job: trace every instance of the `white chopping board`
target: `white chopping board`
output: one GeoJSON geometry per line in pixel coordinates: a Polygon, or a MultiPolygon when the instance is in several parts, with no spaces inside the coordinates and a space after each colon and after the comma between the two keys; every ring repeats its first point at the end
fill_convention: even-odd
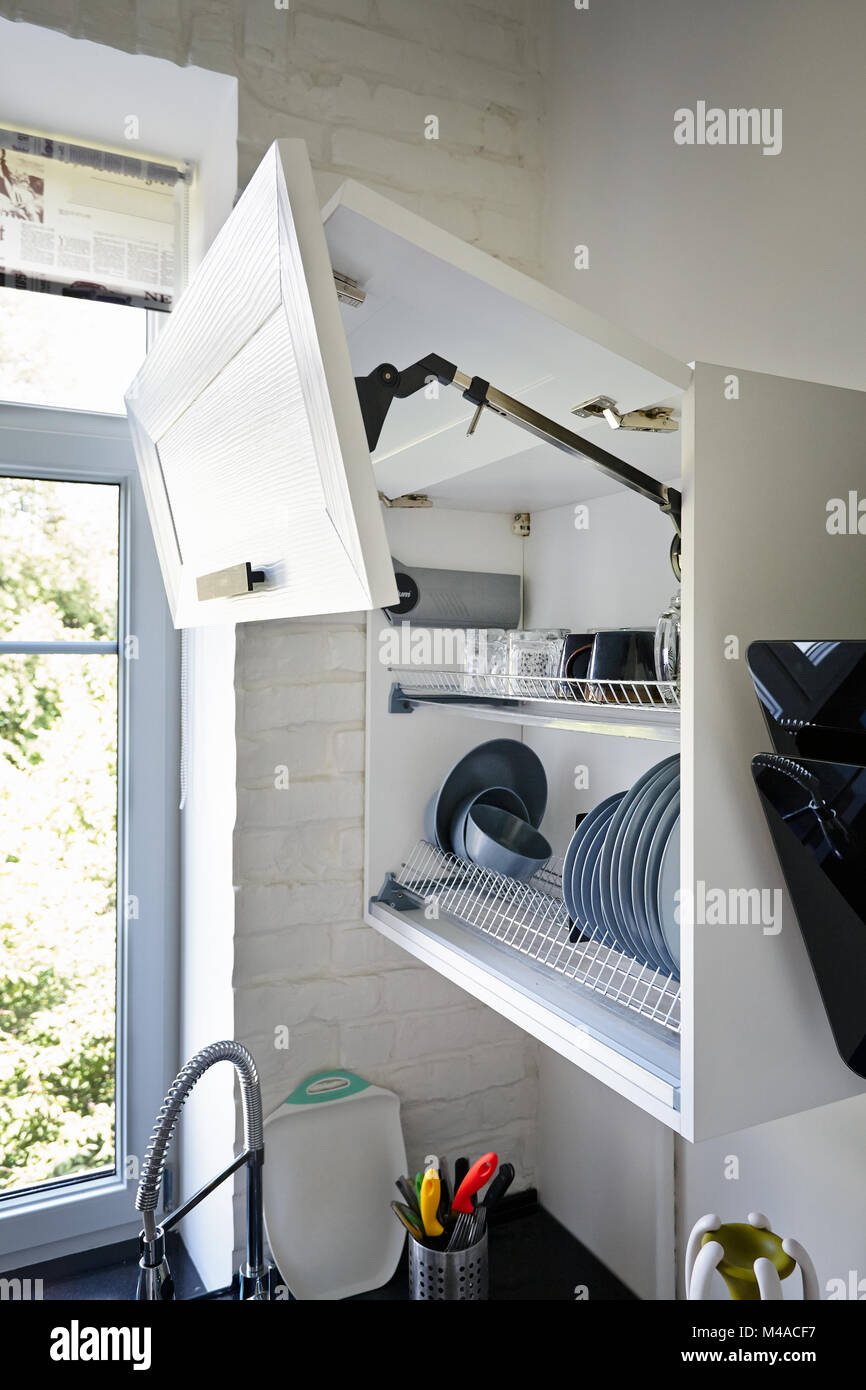
{"type": "Polygon", "coordinates": [[[281,1274],[296,1300],[337,1300],[384,1285],[395,1273],[406,1235],[390,1208],[396,1179],[407,1171],[398,1096],[348,1071],[328,1070],[311,1075],[265,1120],[264,1211],[267,1238],[281,1274]]]}

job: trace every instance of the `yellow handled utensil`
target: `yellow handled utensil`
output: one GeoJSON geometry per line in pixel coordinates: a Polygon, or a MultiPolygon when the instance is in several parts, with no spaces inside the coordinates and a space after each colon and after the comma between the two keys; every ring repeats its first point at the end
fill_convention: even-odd
{"type": "Polygon", "coordinates": [[[426,1236],[435,1237],[443,1234],[444,1228],[438,1219],[437,1212],[440,1200],[440,1180],[435,1168],[431,1167],[426,1171],[422,1180],[420,1195],[420,1202],[421,1216],[426,1236]]]}

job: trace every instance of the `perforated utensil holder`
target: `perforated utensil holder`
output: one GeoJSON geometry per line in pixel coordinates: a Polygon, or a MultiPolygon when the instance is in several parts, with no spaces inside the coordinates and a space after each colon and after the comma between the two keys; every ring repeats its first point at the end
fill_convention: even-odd
{"type": "Polygon", "coordinates": [[[412,1300],[440,1300],[483,1301],[488,1299],[488,1240],[486,1230],[480,1240],[467,1249],[450,1252],[432,1249],[410,1238],[409,1243],[409,1271],[410,1293],[412,1300]]]}

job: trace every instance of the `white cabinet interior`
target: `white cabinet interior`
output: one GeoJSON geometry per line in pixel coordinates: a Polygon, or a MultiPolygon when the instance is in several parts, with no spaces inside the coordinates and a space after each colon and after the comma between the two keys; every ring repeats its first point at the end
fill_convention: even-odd
{"type": "MultiPolygon", "coordinates": [[[[364,306],[342,311],[354,371],[360,377],[385,361],[402,368],[434,351],[581,432],[662,481],[683,484],[683,679],[681,711],[639,710],[618,728],[600,724],[595,711],[468,710],[417,703],[410,714],[388,713],[393,673],[382,659],[385,620],[375,612],[369,622],[366,892],[370,924],[688,1139],[702,1139],[832,1101],[864,1089],[837,1056],[752,785],[748,761],[767,741],[744,661],[749,640],[774,637],[862,637],[866,611],[861,538],[828,535],[825,503],[862,485],[866,396],[699,365],[696,373],[387,201],[350,183],[334,197],[323,215],[332,264],[367,291],[364,306]],[[782,931],[767,934],[760,921],[720,926],[684,917],[679,1033],[443,916],[374,901],[387,875],[399,870],[423,835],[423,808],[453,761],[478,743],[496,736],[524,738],[542,756],[551,790],[543,830],[561,855],[577,813],[630,782],[680,742],[683,780],[682,885],[704,884],[727,891],[782,888],[782,931]],[[677,434],[612,433],[605,422],[573,421],[571,407],[598,394],[614,397],[621,411],[669,402],[682,420],[677,434]],[[577,766],[589,768],[590,788],[574,790],[577,766]]],[[[585,462],[565,456],[486,412],[472,438],[465,436],[473,408],[450,390],[394,402],[374,457],[377,485],[386,496],[426,492],[433,508],[387,512],[390,549],[411,565],[522,573],[525,624],[577,628],[653,625],[675,586],[668,560],[671,522],[645,501],[614,486],[585,462]],[[504,513],[531,512],[531,535],[519,541],[504,513]],[[576,529],[574,507],[591,500],[588,528],[576,529]]]]}

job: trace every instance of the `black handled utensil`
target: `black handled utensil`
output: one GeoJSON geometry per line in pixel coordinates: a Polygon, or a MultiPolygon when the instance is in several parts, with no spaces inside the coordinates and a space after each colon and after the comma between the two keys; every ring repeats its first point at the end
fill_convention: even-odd
{"type": "Polygon", "coordinates": [[[510,1186],[515,1176],[515,1167],[509,1163],[502,1163],[483,1200],[483,1205],[489,1212],[502,1198],[510,1186]]]}
{"type": "Polygon", "coordinates": [[[451,1207],[451,1197],[447,1159],[441,1158],[439,1166],[440,1188],[440,1201],[438,1211],[438,1219],[444,1226],[451,1207]]]}

